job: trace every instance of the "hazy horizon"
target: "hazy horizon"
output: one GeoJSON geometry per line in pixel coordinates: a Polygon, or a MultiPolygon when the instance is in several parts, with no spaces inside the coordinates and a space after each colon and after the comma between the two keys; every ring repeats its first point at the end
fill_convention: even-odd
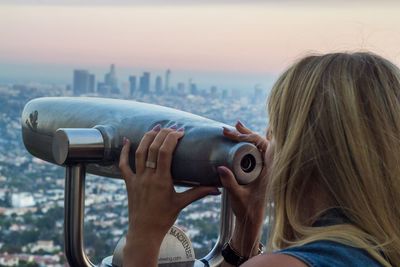
{"type": "MultiPolygon", "coordinates": [[[[13,65],[0,63],[0,84],[27,83],[38,83],[62,85],[72,85],[73,70],[78,69],[84,69],[96,75],[96,82],[103,81],[105,73],[109,71],[110,65],[98,66],[83,66],[53,65],[19,64],[13,65]]],[[[273,74],[264,73],[246,73],[211,72],[202,72],[187,70],[177,70],[171,69],[171,82],[173,86],[179,82],[188,83],[189,79],[200,87],[206,89],[212,86],[216,86],[221,89],[230,89],[253,90],[256,86],[269,89],[277,76],[273,74]]],[[[134,68],[116,66],[117,75],[119,84],[128,83],[128,76],[133,75],[137,77],[141,76],[143,72],[147,71],[151,72],[151,82],[153,83],[156,76],[160,75],[164,79],[166,69],[134,68]]]]}

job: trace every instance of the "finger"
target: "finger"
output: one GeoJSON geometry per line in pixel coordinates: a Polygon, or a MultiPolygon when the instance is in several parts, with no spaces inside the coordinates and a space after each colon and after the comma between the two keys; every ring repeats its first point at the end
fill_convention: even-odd
{"type": "Polygon", "coordinates": [[[244,126],[242,122],[238,121],[235,126],[236,130],[231,129],[226,127],[223,127],[224,130],[223,131],[224,135],[234,140],[240,141],[237,137],[241,134],[253,134],[253,132],[251,130],[244,126]]]}
{"type": "Polygon", "coordinates": [[[223,127],[223,132],[224,136],[225,136],[231,139],[231,140],[238,141],[239,141],[239,137],[240,133],[238,131],[225,127],[223,127]]]}
{"type": "Polygon", "coordinates": [[[239,195],[237,194],[241,191],[241,187],[238,183],[234,175],[230,169],[224,166],[219,166],[217,169],[217,170],[219,174],[220,180],[224,188],[226,188],[229,193],[233,195],[239,195]]]}
{"type": "Polygon", "coordinates": [[[268,145],[268,141],[266,139],[259,135],[254,133],[246,134],[241,134],[240,132],[224,127],[223,128],[223,133],[224,135],[232,140],[240,142],[248,142],[252,143],[257,146],[257,148],[263,151],[266,151],[268,145]]]}
{"type": "Polygon", "coordinates": [[[252,131],[245,126],[244,125],[240,120],[236,123],[236,125],[235,126],[238,131],[243,134],[249,134],[253,133],[252,131]]]}
{"type": "Polygon", "coordinates": [[[127,183],[129,181],[128,177],[131,177],[135,175],[129,165],[129,155],[131,144],[131,143],[128,139],[124,137],[124,144],[121,151],[119,163],[119,168],[121,171],[122,176],[127,183]]]}
{"type": "Polygon", "coordinates": [[[259,135],[254,133],[250,134],[242,134],[238,136],[238,140],[244,142],[249,142],[254,144],[259,150],[266,151],[268,145],[268,141],[266,139],[259,135]]]}
{"type": "Polygon", "coordinates": [[[147,161],[155,162],[157,164],[158,157],[158,153],[160,148],[168,134],[174,130],[170,128],[165,128],[161,130],[160,130],[149,147],[148,152],[148,154],[146,160],[147,161]]]}
{"type": "Polygon", "coordinates": [[[157,172],[161,174],[165,174],[169,172],[170,172],[171,165],[172,161],[172,155],[175,149],[179,139],[183,137],[184,133],[183,131],[173,131],[175,132],[170,132],[166,137],[158,152],[157,167],[157,172]]]}
{"type": "Polygon", "coordinates": [[[147,158],[148,148],[153,141],[159,131],[160,131],[161,127],[160,125],[156,125],[151,131],[145,133],[135,153],[135,157],[136,173],[142,173],[145,169],[145,162],[147,158]]]}
{"type": "Polygon", "coordinates": [[[240,133],[237,131],[224,126],[222,127],[223,131],[222,131],[225,136],[230,138],[234,140],[238,140],[237,139],[240,133]]]}
{"type": "Polygon", "coordinates": [[[204,197],[208,195],[219,195],[222,193],[217,189],[219,188],[211,187],[205,187],[201,186],[203,187],[195,187],[188,190],[184,192],[180,193],[177,194],[178,204],[181,209],[185,208],[188,205],[195,201],[204,197]]]}

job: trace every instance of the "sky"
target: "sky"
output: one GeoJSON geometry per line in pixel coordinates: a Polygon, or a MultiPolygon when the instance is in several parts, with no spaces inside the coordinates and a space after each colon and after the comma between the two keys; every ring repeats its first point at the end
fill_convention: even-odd
{"type": "Polygon", "coordinates": [[[40,1],[0,0],[0,80],[26,79],[49,80],[56,82],[70,82],[73,68],[88,69],[97,74],[104,73],[111,63],[115,63],[121,75],[136,74],[146,70],[160,73],[169,68],[180,77],[193,77],[201,81],[239,87],[252,86],[256,83],[267,84],[271,77],[275,77],[297,59],[311,53],[368,50],[386,57],[398,65],[400,64],[400,5],[394,1],[330,1],[231,1],[225,0],[209,1],[113,0],[71,1],[44,0],[40,1]]]}

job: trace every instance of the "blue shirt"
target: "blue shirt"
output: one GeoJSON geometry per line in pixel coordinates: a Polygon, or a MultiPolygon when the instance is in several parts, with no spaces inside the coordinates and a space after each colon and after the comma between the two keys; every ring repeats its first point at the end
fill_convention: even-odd
{"type": "Polygon", "coordinates": [[[302,261],[310,267],[376,267],[381,267],[383,266],[379,263],[371,256],[365,250],[345,245],[337,242],[322,240],[313,242],[300,246],[287,248],[276,252],[277,253],[286,254],[294,257],[302,261]]]}

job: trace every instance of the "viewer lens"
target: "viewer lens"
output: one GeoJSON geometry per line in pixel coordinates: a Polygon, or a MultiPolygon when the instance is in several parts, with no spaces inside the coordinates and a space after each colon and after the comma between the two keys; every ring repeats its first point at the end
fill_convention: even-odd
{"type": "Polygon", "coordinates": [[[241,161],[241,168],[244,172],[248,173],[254,170],[256,165],[256,160],[254,156],[249,154],[247,155],[245,155],[241,161]]]}

